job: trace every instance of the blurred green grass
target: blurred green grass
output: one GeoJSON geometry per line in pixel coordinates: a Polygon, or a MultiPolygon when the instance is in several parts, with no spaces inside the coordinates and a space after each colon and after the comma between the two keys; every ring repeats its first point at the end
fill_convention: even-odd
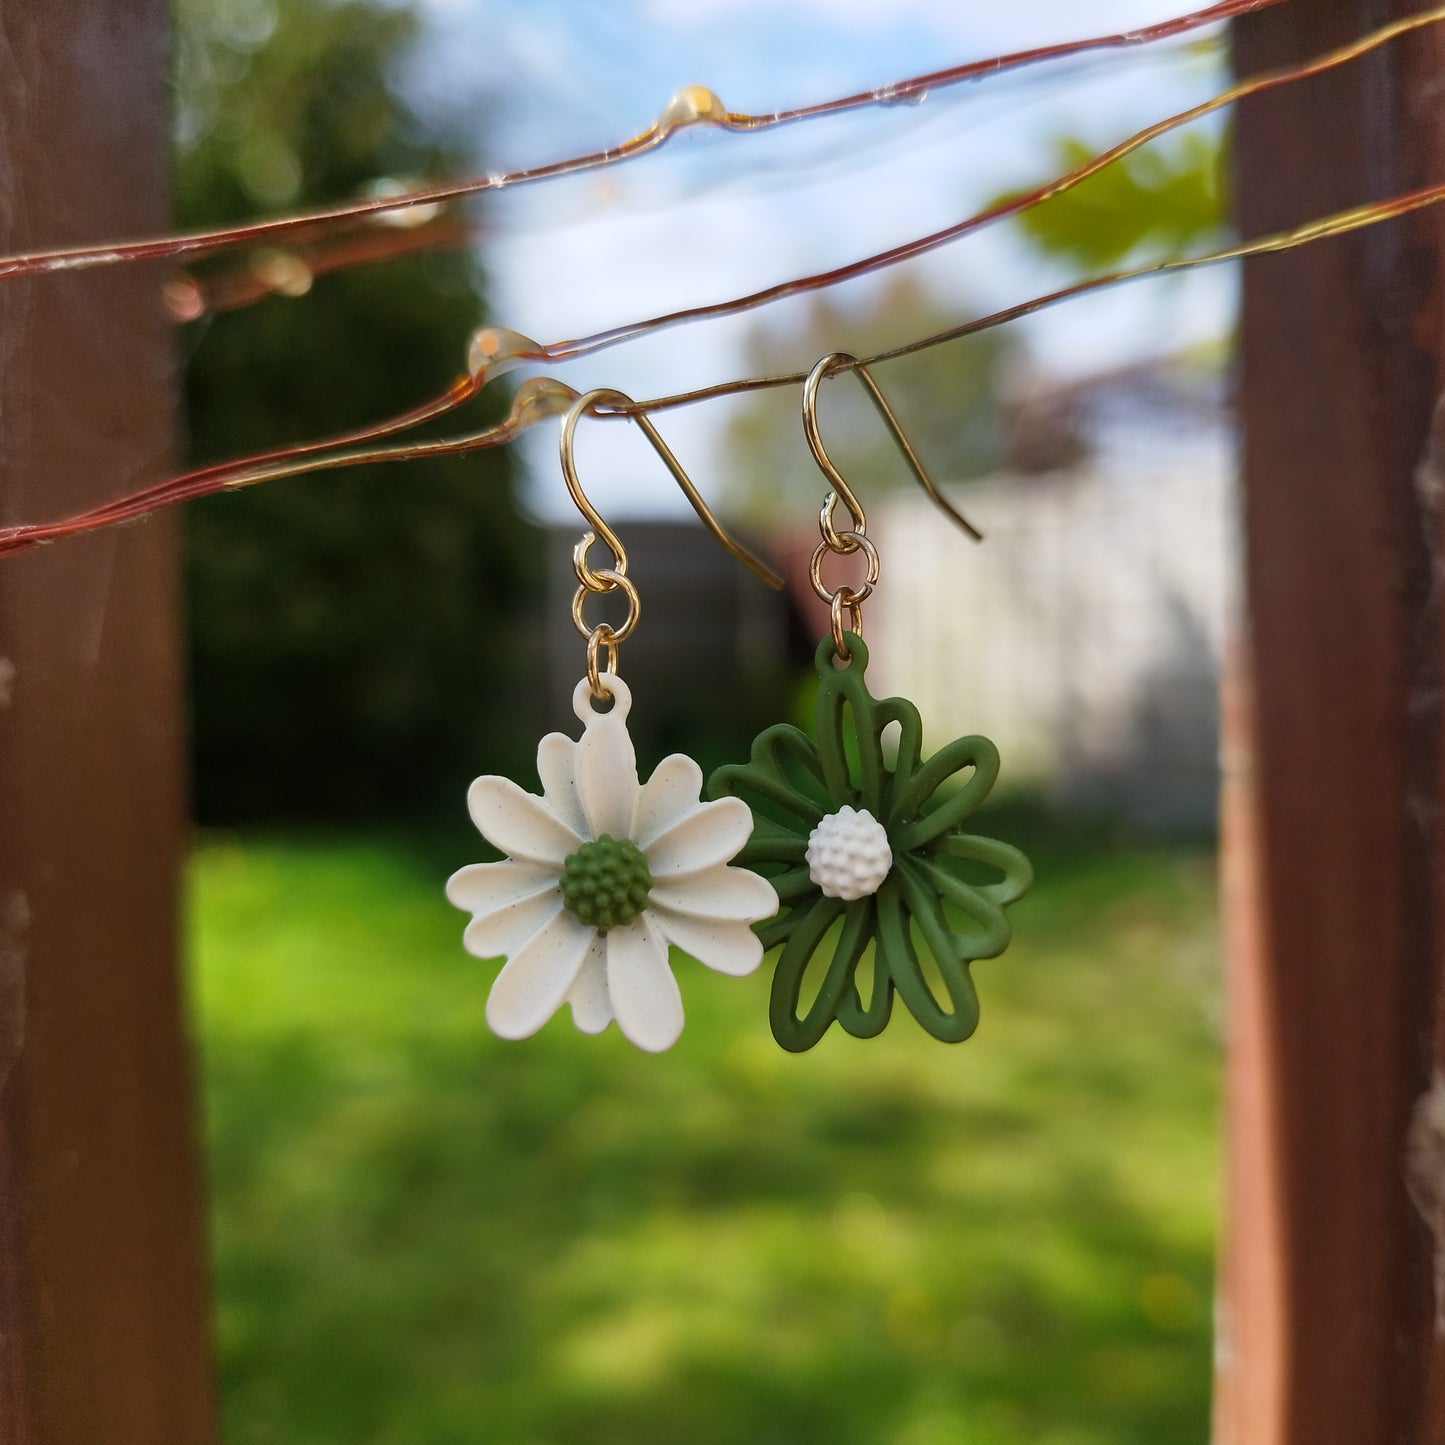
{"type": "Polygon", "coordinates": [[[984,1009],[979,1034],[961,1047],[934,1043],[900,1009],[879,1041],[830,1036],[810,1055],[785,1055],[766,1031],[766,971],[741,983],[681,964],[689,1026],[671,1055],[642,1056],[615,1034],[584,1038],[562,1017],[529,1042],[505,1044],[486,1033],[482,1006],[495,968],[461,952],[462,917],[441,899],[441,880],[477,850],[461,839],[347,835],[207,836],[196,849],[192,875],[193,994],[204,1059],[225,1434],[236,1445],[975,1445],[1183,1445],[1207,1440],[1219,1059],[1213,861],[1207,850],[1141,851],[1084,828],[1061,832],[1023,814],[989,828],[1030,848],[1040,875],[1004,957],[974,965],[984,1009]]]}

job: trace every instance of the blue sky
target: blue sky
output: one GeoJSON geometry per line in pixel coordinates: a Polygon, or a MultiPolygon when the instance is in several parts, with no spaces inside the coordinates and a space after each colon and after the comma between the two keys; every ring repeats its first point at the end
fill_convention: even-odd
{"type": "MultiPolygon", "coordinates": [[[[1052,138],[1074,132],[1103,146],[1224,86],[1223,51],[1192,38],[1007,75],[931,95],[922,105],[881,107],[743,137],[700,131],[678,136],[664,150],[622,167],[496,195],[482,202],[495,319],[546,342],[645,315],[718,299],[848,261],[958,220],[1001,190],[1052,173],[1052,138]]],[[[1004,5],[904,0],[423,0],[433,36],[420,71],[428,86],[475,96],[491,166],[508,170],[609,144],[646,128],[679,85],[708,84],[733,110],[764,111],[878,86],[909,75],[1025,46],[1141,25],[1177,13],[1180,5],[1106,0],[1086,6],[1050,0],[1004,5]]],[[[1235,282],[1226,270],[1165,282],[1149,280],[1030,319],[1019,326],[1040,369],[1074,376],[1221,334],[1231,322],[1235,282]]],[[[556,369],[574,387],[615,386],[639,396],[722,380],[741,372],[741,340],[760,317],[781,331],[803,303],[782,303],[750,317],[691,326],[556,369]]],[[[909,265],[958,319],[1017,300],[1065,280],[998,227],[909,265]]],[[[611,425],[593,427],[584,445],[584,478],[611,514],[674,513],[683,504],[641,440],[611,425]]],[[[727,402],[667,414],[663,431],[706,492],[718,493],[727,402]]],[[[534,510],[553,519],[568,516],[551,427],[526,443],[534,510]]],[[[862,304],[879,283],[865,280],[838,289],[837,301],[862,304]]]]}

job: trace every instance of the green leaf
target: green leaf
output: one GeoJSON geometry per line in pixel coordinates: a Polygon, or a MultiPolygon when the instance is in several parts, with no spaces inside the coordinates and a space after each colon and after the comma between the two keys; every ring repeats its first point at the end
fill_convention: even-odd
{"type": "MultiPolygon", "coordinates": [[[[1153,254],[1179,254],[1217,239],[1225,226],[1219,138],[1187,132],[1129,154],[1069,189],[1017,215],[1013,222],[1041,253],[1093,270],[1112,269],[1146,248],[1153,254]]],[[[1076,169],[1094,157],[1102,148],[1068,135],[1057,141],[1055,176],[1076,169]]],[[[1035,189],[1029,186],[995,197],[994,206],[1035,189]]]]}

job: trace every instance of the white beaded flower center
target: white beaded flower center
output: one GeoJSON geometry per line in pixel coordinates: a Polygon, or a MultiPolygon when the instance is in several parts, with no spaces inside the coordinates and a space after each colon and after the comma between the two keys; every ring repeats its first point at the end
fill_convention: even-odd
{"type": "Polygon", "coordinates": [[[805,854],[812,880],[825,895],[850,901],[874,894],[888,875],[893,860],[885,828],[866,810],[844,805],[836,812],[824,817],[811,832],[805,854]]]}

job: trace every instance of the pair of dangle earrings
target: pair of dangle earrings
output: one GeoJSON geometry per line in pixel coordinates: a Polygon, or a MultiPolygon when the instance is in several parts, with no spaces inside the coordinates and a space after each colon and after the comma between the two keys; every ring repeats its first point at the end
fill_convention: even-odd
{"type": "MultiPolygon", "coordinates": [[[[978,535],[939,494],[872,377],[853,356],[835,352],[816,363],[803,390],[803,431],[829,484],[809,576],[831,619],[814,659],[819,680],[813,734],[784,723],[763,730],[745,763],[723,766],[706,782],[693,759],[673,753],[642,783],[627,725],[632,694],[617,674],[619,646],[635,629],[642,608],[621,541],[586,498],[577,475],[573,445],[579,417],[598,406],[631,406],[623,393],[598,389],[578,398],[563,421],[560,447],[563,478],[590,527],[574,551],[574,622],[586,641],[586,669],[572,696],[583,736],[549,733],[538,746],[539,796],[498,775],[478,777],[467,794],[473,823],[507,858],[463,867],[448,881],[447,897],[472,915],[463,944],[473,955],[505,959],[486,1003],[488,1024],[505,1038],[530,1036],[566,1003],[578,1028],[596,1034],[614,1021],[630,1042],[650,1051],[666,1050],[681,1034],[685,1015],[670,948],[722,973],[745,976],[758,968],[766,950],[778,946],[768,1017],[777,1042],[794,1053],[811,1048],[835,1021],[855,1037],[875,1037],[888,1022],[896,995],[934,1038],[958,1042],[973,1033],[979,1014],[969,963],[1001,953],[1011,937],[1005,910],[1032,882],[1027,858],[1009,844],[970,833],[964,826],[998,777],[998,750],[979,735],[960,738],[923,759],[921,716],[905,698],[873,698],[867,687],[861,609],[878,579],[880,563],[860,503],[829,457],[816,421],[819,388],[828,375],[850,369],[861,381],[920,483],[956,523],[978,535]],[[867,564],[862,583],[828,588],[821,575],[826,558],[855,554],[867,564]],[[588,596],[621,591],[629,607],[621,625],[586,623],[588,596]],[[613,554],[610,566],[594,567],[588,554],[599,540],[613,554]],[[848,527],[836,526],[839,505],[848,512],[848,527]]],[[[716,539],[765,581],[781,587],[781,579],[726,534],[646,415],[633,411],[635,420],[716,539]]]]}

